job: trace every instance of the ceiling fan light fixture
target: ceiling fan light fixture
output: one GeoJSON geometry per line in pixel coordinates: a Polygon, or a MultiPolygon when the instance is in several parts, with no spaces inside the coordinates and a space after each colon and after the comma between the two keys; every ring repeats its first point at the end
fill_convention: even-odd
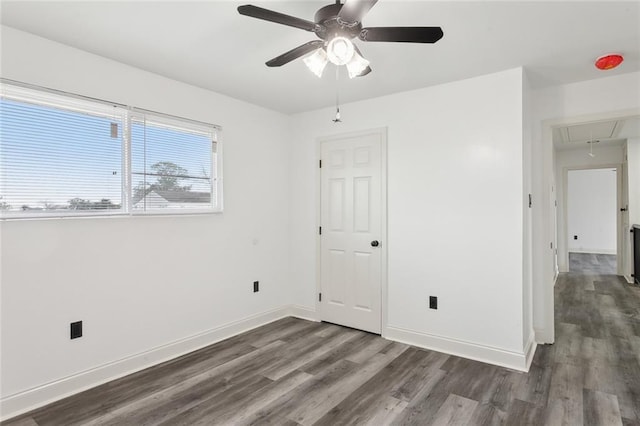
{"type": "Polygon", "coordinates": [[[308,68],[317,76],[321,78],[324,70],[328,62],[327,54],[323,48],[320,48],[303,58],[303,61],[308,68]]]}
{"type": "Polygon", "coordinates": [[[364,58],[355,51],[352,58],[346,65],[348,72],[350,78],[358,77],[366,70],[370,63],[368,60],[364,58]]]}
{"type": "Polygon", "coordinates": [[[327,47],[327,54],[328,58],[333,64],[338,65],[344,65],[350,62],[354,55],[355,51],[354,45],[348,38],[341,36],[336,36],[328,42],[327,47]]]}

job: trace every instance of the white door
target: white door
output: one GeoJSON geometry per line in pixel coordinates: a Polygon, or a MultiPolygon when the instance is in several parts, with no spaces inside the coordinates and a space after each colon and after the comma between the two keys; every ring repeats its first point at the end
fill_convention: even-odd
{"type": "Polygon", "coordinates": [[[320,280],[320,314],[322,320],[376,333],[381,333],[381,312],[382,246],[387,243],[382,238],[382,212],[384,200],[382,194],[382,133],[373,133],[327,140],[321,143],[321,189],[320,280]]]}

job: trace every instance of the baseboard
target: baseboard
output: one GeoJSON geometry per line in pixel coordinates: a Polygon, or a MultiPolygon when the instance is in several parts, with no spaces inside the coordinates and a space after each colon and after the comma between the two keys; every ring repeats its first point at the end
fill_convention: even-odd
{"type": "Polygon", "coordinates": [[[299,305],[291,305],[290,310],[290,315],[294,317],[311,321],[318,322],[320,321],[317,311],[313,308],[308,307],[299,305]]]}
{"type": "Polygon", "coordinates": [[[605,249],[571,249],[567,252],[572,253],[593,254],[602,254],[615,255],[617,254],[617,250],[605,249]]]}
{"type": "Polygon", "coordinates": [[[535,355],[535,352],[537,348],[537,345],[535,337],[535,331],[530,332],[530,337],[525,348],[526,372],[530,369],[531,364],[535,355]]]}
{"type": "MultiPolygon", "coordinates": [[[[183,355],[249,330],[291,315],[291,307],[285,306],[249,316],[245,318],[225,324],[207,331],[157,347],[141,353],[106,364],[30,389],[8,396],[0,400],[0,422],[80,392],[183,355]]],[[[301,313],[305,312],[303,307],[295,307],[296,311],[301,313]]]]}
{"type": "Polygon", "coordinates": [[[635,284],[634,279],[632,276],[628,275],[623,275],[628,284],[635,284]]]}
{"type": "Polygon", "coordinates": [[[516,352],[503,349],[474,343],[466,341],[448,338],[393,326],[387,326],[385,330],[384,337],[388,339],[432,350],[479,361],[525,372],[529,370],[526,357],[524,352],[516,352]]]}
{"type": "Polygon", "coordinates": [[[534,330],[535,340],[537,344],[552,344],[553,340],[549,334],[545,329],[534,328],[534,330]]]}

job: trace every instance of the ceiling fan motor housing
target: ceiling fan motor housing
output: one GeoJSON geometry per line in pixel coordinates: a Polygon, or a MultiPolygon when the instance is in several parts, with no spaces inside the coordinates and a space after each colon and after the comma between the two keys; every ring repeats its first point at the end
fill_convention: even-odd
{"type": "Polygon", "coordinates": [[[326,41],[336,36],[340,36],[352,39],[358,37],[362,29],[362,24],[359,22],[345,22],[338,18],[338,15],[343,6],[342,4],[332,4],[321,8],[317,11],[314,17],[315,22],[320,26],[315,32],[318,37],[326,41]]]}

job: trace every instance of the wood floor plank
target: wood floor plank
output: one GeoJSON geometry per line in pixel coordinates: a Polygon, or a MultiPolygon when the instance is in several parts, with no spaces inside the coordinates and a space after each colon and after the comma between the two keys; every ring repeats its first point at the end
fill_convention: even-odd
{"type": "Polygon", "coordinates": [[[478,403],[477,401],[465,398],[454,394],[450,394],[438,411],[435,416],[435,421],[431,424],[434,426],[446,426],[463,425],[468,424],[478,403]]]}
{"type": "Polygon", "coordinates": [[[582,367],[569,364],[555,363],[553,371],[547,406],[551,408],[549,413],[548,422],[552,424],[583,424],[583,371],[582,367]]]}
{"type": "Polygon", "coordinates": [[[612,426],[622,426],[622,420],[616,396],[603,392],[586,389],[584,391],[584,425],[597,426],[603,425],[612,426]]]}
{"type": "MultiPolygon", "coordinates": [[[[380,405],[390,401],[401,401],[402,399],[393,397],[394,392],[415,375],[416,370],[421,371],[436,372],[438,365],[431,365],[431,370],[426,370],[424,361],[428,356],[430,351],[425,351],[415,348],[408,348],[352,393],[332,409],[317,422],[318,425],[353,424],[359,424],[363,419],[367,421],[379,415],[380,405]],[[389,401],[389,397],[394,398],[389,401]]],[[[402,411],[394,410],[396,414],[402,411]]]]}
{"type": "Polygon", "coordinates": [[[307,345],[304,349],[287,353],[281,360],[262,373],[264,376],[273,380],[277,380],[313,360],[325,354],[333,349],[358,337],[362,332],[346,329],[344,329],[329,337],[320,337],[316,343],[307,345]]]}
{"type": "Polygon", "coordinates": [[[406,401],[399,400],[388,395],[380,404],[375,406],[369,413],[368,417],[364,417],[359,418],[356,424],[362,424],[370,426],[382,426],[391,425],[408,404],[406,401]]]}
{"type": "Polygon", "coordinates": [[[489,403],[479,403],[470,419],[468,423],[470,425],[497,426],[504,425],[507,417],[507,412],[503,411],[489,403]]]}
{"type": "Polygon", "coordinates": [[[321,418],[330,410],[337,405],[351,393],[376,374],[383,368],[392,361],[395,356],[391,356],[387,354],[377,354],[361,365],[359,365],[343,376],[331,386],[325,388],[318,392],[311,393],[306,396],[305,402],[291,408],[287,417],[303,425],[310,425],[315,423],[321,418]]]}
{"type": "Polygon", "coordinates": [[[215,423],[235,425],[244,424],[250,418],[283,395],[295,392],[295,389],[312,378],[312,375],[301,371],[295,371],[278,381],[273,382],[265,387],[242,406],[242,408],[231,413],[216,413],[216,419],[215,423]]]}
{"type": "MultiPolygon", "coordinates": [[[[293,410],[302,407],[307,410],[307,404],[315,399],[321,399],[326,395],[328,396],[332,390],[343,377],[358,368],[358,365],[346,360],[340,360],[311,379],[292,391],[282,394],[279,398],[263,407],[254,414],[249,416],[238,424],[245,425],[272,424],[273,420],[288,417],[292,420],[297,422],[297,420],[290,418],[293,410]]],[[[308,407],[310,410],[314,407],[308,407]]]]}
{"type": "Polygon", "coordinates": [[[445,371],[438,369],[433,375],[429,376],[421,388],[416,395],[393,422],[394,425],[423,425],[432,423],[438,410],[450,394],[446,389],[446,381],[449,375],[445,371]]]}
{"type": "Polygon", "coordinates": [[[535,404],[517,399],[515,399],[512,403],[509,411],[505,420],[505,425],[534,426],[543,425],[545,420],[545,412],[543,407],[535,404]]]}
{"type": "Polygon", "coordinates": [[[31,417],[23,417],[21,418],[11,422],[11,426],[39,426],[37,422],[31,417]]]}
{"type": "MultiPolygon", "coordinates": [[[[387,346],[388,342],[370,333],[362,333],[362,335],[356,337],[345,344],[340,345],[302,365],[299,369],[312,374],[316,374],[340,360],[345,359],[357,363],[361,362],[354,361],[352,355],[365,351],[370,354],[370,347],[382,347],[387,346]],[[385,345],[382,345],[376,342],[381,342],[385,345]]],[[[371,353],[369,357],[374,355],[376,353],[371,353]]],[[[364,358],[363,361],[369,358],[364,358]]]]}

